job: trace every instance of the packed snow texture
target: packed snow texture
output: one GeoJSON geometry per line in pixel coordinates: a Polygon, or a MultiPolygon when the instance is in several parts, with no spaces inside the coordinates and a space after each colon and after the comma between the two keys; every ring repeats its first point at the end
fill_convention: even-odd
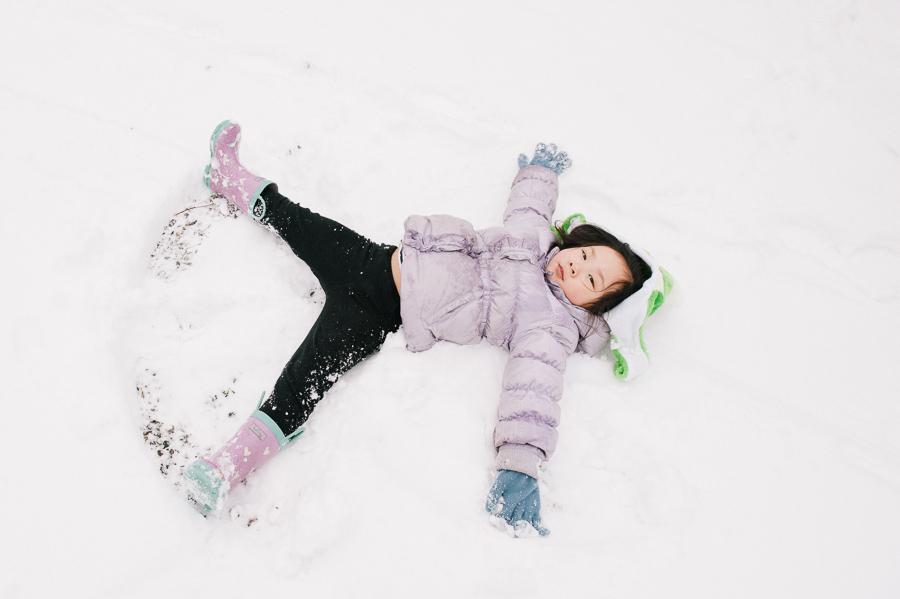
{"type": "Polygon", "coordinates": [[[2,371],[7,419],[0,437],[4,485],[0,500],[0,594],[3,598],[124,596],[484,597],[889,598],[900,596],[900,323],[900,3],[888,0],[476,2],[142,2],[9,2],[0,23],[0,157],[7,207],[0,229],[3,250],[2,371]],[[557,218],[579,211],[645,247],[676,277],[676,289],[644,329],[652,368],[633,383],[615,379],[608,355],[568,360],[558,450],[542,474],[543,521],[553,534],[515,538],[492,523],[482,507],[492,482],[492,434],[505,355],[500,348],[441,344],[419,355],[406,351],[402,330],[326,394],[298,440],[231,493],[220,516],[202,519],[185,500],[177,475],[189,461],[220,446],[255,407],[320,311],[323,295],[309,269],[270,231],[231,209],[201,184],[211,131],[226,117],[243,125],[242,160],[251,171],[276,181],[284,194],[381,242],[398,243],[408,214],[450,213],[484,227],[499,224],[518,156],[540,141],[557,143],[575,162],[562,176],[557,218]]]}

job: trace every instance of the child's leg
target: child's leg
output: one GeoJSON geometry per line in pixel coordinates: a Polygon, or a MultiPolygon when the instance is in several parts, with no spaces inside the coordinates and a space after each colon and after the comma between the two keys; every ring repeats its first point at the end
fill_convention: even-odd
{"type": "MultiPolygon", "coordinates": [[[[305,423],[317,403],[344,372],[379,350],[388,333],[398,330],[400,324],[399,301],[395,289],[385,287],[384,292],[393,292],[395,309],[391,314],[382,314],[376,307],[381,301],[363,288],[352,286],[335,289],[328,295],[324,308],[304,341],[289,361],[278,379],[270,396],[258,410],[270,418],[289,438],[305,423]]],[[[383,280],[394,285],[387,273],[383,280]]]]}
{"type": "Polygon", "coordinates": [[[327,294],[331,288],[358,282],[364,278],[380,276],[380,255],[388,246],[377,244],[347,227],[295,203],[279,193],[275,184],[267,187],[262,193],[266,208],[266,216],[260,221],[277,232],[297,256],[307,263],[327,294]]]}
{"type": "Polygon", "coordinates": [[[223,505],[225,495],[254,469],[260,466],[302,432],[302,427],[317,403],[342,374],[379,349],[388,333],[398,330],[400,325],[399,297],[390,274],[391,247],[380,253],[383,277],[333,289],[327,296],[325,306],[306,338],[285,367],[270,396],[217,452],[208,458],[197,460],[186,469],[183,478],[189,494],[200,511],[205,514],[218,509],[223,505]]]}

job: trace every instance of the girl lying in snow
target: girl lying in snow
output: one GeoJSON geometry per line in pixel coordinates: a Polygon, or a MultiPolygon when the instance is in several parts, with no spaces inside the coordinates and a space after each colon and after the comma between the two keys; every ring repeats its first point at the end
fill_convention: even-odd
{"type": "Polygon", "coordinates": [[[269,396],[221,449],[208,458],[194,461],[182,475],[192,499],[204,514],[222,507],[226,493],[298,436],[315,406],[340,375],[379,349],[388,334],[402,327],[409,350],[424,351],[440,340],[473,345],[485,338],[510,352],[500,395],[499,420],[494,433],[498,474],[488,495],[486,509],[512,525],[531,525],[542,534],[549,532],[540,524],[539,465],[554,453],[565,360],[577,350],[593,355],[609,342],[610,330],[602,316],[643,287],[653,274],[651,266],[626,244],[597,226],[584,224],[571,229],[550,226],[557,199],[557,178],[572,162],[554,146],[539,144],[531,161],[521,155],[501,227],[476,231],[469,222],[450,216],[412,216],[406,219],[401,247],[374,243],[342,225],[289,201],[271,181],[251,174],[239,163],[240,126],[227,120],[216,128],[211,139],[211,161],[206,170],[205,184],[259,222],[273,229],[310,268],[325,291],[326,301],[317,321],[284,369],[269,396]]]}

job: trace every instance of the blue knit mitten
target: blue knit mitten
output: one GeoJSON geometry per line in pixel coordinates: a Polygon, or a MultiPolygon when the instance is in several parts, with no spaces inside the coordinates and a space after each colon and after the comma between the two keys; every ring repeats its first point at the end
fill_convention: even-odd
{"type": "Polygon", "coordinates": [[[539,165],[551,170],[558,175],[571,166],[572,162],[565,151],[557,153],[557,146],[552,143],[548,145],[543,143],[538,143],[535,149],[534,156],[529,163],[527,154],[520,154],[518,161],[519,168],[523,168],[530,165],[539,165]]]}
{"type": "Polygon", "coordinates": [[[534,527],[541,536],[546,536],[551,532],[540,524],[540,497],[537,480],[530,476],[516,471],[506,470],[500,470],[494,484],[489,492],[485,508],[488,513],[498,516],[514,527],[518,523],[523,521],[534,527]]]}

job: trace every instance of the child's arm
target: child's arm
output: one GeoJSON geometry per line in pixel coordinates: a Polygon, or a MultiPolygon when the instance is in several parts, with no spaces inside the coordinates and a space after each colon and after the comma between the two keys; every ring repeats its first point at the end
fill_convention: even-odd
{"type": "Polygon", "coordinates": [[[524,154],[519,157],[520,170],[514,179],[503,220],[506,227],[523,238],[528,239],[537,232],[541,249],[547,249],[554,238],[550,228],[558,196],[558,175],[572,164],[565,152],[556,153],[556,145],[538,144],[533,158],[530,163],[524,154]]]}
{"type": "MultiPolygon", "coordinates": [[[[495,432],[495,444],[499,450],[498,468],[517,471],[536,478],[538,464],[555,450],[557,434],[555,429],[559,416],[558,402],[562,391],[562,377],[568,355],[573,352],[578,339],[561,339],[567,335],[549,319],[545,304],[547,296],[545,285],[519,286],[517,298],[517,329],[510,342],[510,358],[503,376],[503,390],[500,401],[500,422],[495,432]],[[571,347],[567,353],[563,345],[571,347]]],[[[542,249],[546,249],[554,237],[550,226],[558,195],[558,175],[572,164],[565,152],[558,153],[555,145],[538,144],[530,164],[524,154],[519,157],[520,169],[514,180],[504,216],[504,224],[510,232],[524,240],[538,239],[542,249]]]]}
{"type": "Polygon", "coordinates": [[[514,179],[503,218],[503,224],[517,237],[531,238],[536,232],[543,240],[545,231],[550,236],[545,238],[550,241],[553,237],[550,229],[552,216],[555,210],[558,196],[558,182],[557,175],[548,169],[535,165],[520,169],[514,179]]]}
{"type": "MultiPolygon", "coordinates": [[[[551,456],[556,447],[562,380],[566,359],[577,345],[577,330],[561,330],[548,318],[546,289],[542,283],[532,287],[527,285],[519,287],[517,329],[510,343],[510,359],[504,372],[498,422],[494,438],[498,454],[497,461],[498,475],[488,495],[485,510],[502,518],[512,525],[522,521],[529,523],[543,536],[549,533],[540,521],[540,497],[537,480],[539,463],[551,456]]],[[[535,242],[539,251],[546,252],[555,238],[550,225],[558,195],[558,175],[572,164],[564,152],[557,154],[555,145],[538,144],[531,164],[523,154],[519,159],[520,169],[514,180],[504,215],[504,225],[512,235],[526,242],[535,242]]]]}
{"type": "Polygon", "coordinates": [[[499,473],[486,502],[486,511],[502,518],[514,526],[522,520],[530,524],[543,536],[550,532],[540,524],[540,496],[537,479],[541,462],[551,457],[557,445],[558,434],[556,430],[560,413],[558,402],[561,397],[566,359],[569,353],[564,347],[574,350],[576,332],[571,339],[558,339],[550,326],[532,327],[515,336],[510,346],[511,357],[504,372],[499,411],[499,421],[494,433],[494,444],[498,451],[496,465],[499,473]]]}
{"type": "MultiPolygon", "coordinates": [[[[498,412],[499,421],[494,434],[494,443],[498,453],[496,465],[498,469],[514,470],[537,478],[539,464],[553,455],[557,444],[558,436],[556,429],[560,415],[559,401],[562,395],[563,379],[568,353],[549,325],[518,332],[510,346],[510,357],[504,372],[498,412]]],[[[574,348],[577,339],[566,339],[566,345],[574,348]]]]}

